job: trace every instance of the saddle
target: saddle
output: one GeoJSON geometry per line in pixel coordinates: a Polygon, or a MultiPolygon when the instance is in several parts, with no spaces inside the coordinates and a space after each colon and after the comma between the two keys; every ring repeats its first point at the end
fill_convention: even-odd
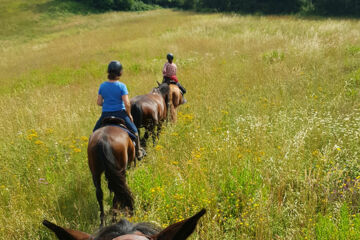
{"type": "Polygon", "coordinates": [[[165,77],[164,75],[163,82],[164,84],[164,82],[170,85],[171,84],[175,84],[176,86],[176,82],[169,77],[165,77]]]}
{"type": "Polygon", "coordinates": [[[136,136],[134,132],[127,128],[126,124],[125,126],[125,122],[123,119],[113,116],[109,116],[111,117],[106,117],[102,120],[101,125],[101,127],[108,126],[116,126],[121,128],[126,131],[133,142],[136,142],[137,137],[136,136]]]}

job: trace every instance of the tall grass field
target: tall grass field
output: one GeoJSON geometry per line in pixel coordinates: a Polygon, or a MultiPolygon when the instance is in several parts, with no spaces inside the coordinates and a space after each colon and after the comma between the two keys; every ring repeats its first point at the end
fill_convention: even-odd
{"type": "MultiPolygon", "coordinates": [[[[356,19],[305,18],[294,16],[257,16],[229,14],[202,14],[163,9],[144,12],[120,12],[98,13],[86,10],[78,3],[44,0],[1,0],[0,8],[0,239],[56,239],[54,234],[40,224],[45,218],[62,226],[91,233],[96,231],[100,222],[95,190],[87,163],[87,143],[93,127],[102,110],[96,104],[98,87],[106,78],[107,65],[112,59],[121,61],[125,69],[121,80],[127,85],[130,97],[150,92],[162,78],[161,70],[168,52],[174,53],[180,82],[186,87],[188,103],[179,107],[177,124],[166,124],[156,147],[149,142],[148,155],[134,168],[127,170],[127,181],[135,199],[135,214],[129,220],[133,222],[146,221],[155,223],[162,227],[191,216],[202,208],[208,209],[190,239],[360,239],[360,21],[356,19]]],[[[110,210],[112,200],[103,179],[107,224],[111,223],[110,210]]]]}

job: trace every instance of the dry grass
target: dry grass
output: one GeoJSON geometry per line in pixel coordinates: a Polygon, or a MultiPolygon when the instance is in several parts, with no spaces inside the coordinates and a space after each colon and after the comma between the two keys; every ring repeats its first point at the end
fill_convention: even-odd
{"type": "MultiPolygon", "coordinates": [[[[115,13],[63,16],[43,22],[40,30],[35,23],[23,35],[19,34],[11,40],[0,40],[0,110],[2,114],[0,129],[2,133],[0,158],[0,235],[2,239],[54,239],[40,224],[44,217],[66,226],[91,232],[95,230],[99,221],[95,195],[86,161],[86,140],[101,110],[95,106],[96,92],[99,84],[104,80],[106,65],[112,59],[121,60],[125,67],[124,81],[128,86],[131,96],[148,92],[161,77],[161,70],[166,52],[174,52],[179,71],[179,79],[188,90],[188,104],[180,108],[178,124],[166,127],[157,146],[149,149],[149,154],[137,168],[128,171],[128,181],[136,199],[136,212],[131,221],[154,221],[163,226],[186,217],[203,207],[209,209],[192,239],[356,239],[360,233],[359,196],[359,141],[360,23],[356,20],[323,19],[311,20],[288,17],[261,17],[180,12],[159,10],[143,13],[115,13]]],[[[106,209],[110,208],[110,199],[107,194],[106,209]]]]}

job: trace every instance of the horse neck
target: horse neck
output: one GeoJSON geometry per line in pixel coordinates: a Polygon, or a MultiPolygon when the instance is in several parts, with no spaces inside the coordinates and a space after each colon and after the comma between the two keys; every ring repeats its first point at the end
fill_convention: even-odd
{"type": "Polygon", "coordinates": [[[166,99],[166,97],[168,94],[160,92],[159,90],[154,90],[149,93],[152,94],[158,95],[164,99],[165,101],[166,99]]]}

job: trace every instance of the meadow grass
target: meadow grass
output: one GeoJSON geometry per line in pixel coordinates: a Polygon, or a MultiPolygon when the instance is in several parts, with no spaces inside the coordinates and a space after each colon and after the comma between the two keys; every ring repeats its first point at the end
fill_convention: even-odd
{"type": "MultiPolygon", "coordinates": [[[[187,104],[179,108],[178,122],[165,127],[157,146],[148,148],[148,155],[137,167],[129,170],[127,179],[135,198],[136,212],[130,221],[151,221],[163,226],[188,217],[203,207],[208,210],[191,239],[357,239],[360,234],[360,169],[359,165],[360,117],[359,93],[360,87],[360,22],[356,20],[326,19],[310,20],[287,16],[250,16],[211,14],[200,14],[163,10],[135,13],[80,14],[69,12],[49,15],[43,7],[41,11],[19,1],[4,1],[7,11],[0,15],[2,23],[6,21],[25,31],[12,32],[11,27],[0,32],[0,127],[2,135],[0,157],[0,239],[54,239],[53,235],[40,224],[44,218],[64,226],[90,232],[96,230],[99,223],[99,212],[86,155],[87,139],[101,111],[95,104],[98,86],[106,77],[105,68],[110,60],[117,59],[123,63],[125,71],[122,80],[127,84],[131,97],[149,92],[161,78],[161,70],[167,52],[174,52],[180,80],[187,89],[187,104]],[[20,19],[10,17],[17,12],[20,19]],[[27,19],[41,19],[31,23],[27,19]]],[[[104,180],[105,208],[107,212],[112,204],[104,180]]],[[[47,0],[31,2],[47,4],[47,0]]]]}

